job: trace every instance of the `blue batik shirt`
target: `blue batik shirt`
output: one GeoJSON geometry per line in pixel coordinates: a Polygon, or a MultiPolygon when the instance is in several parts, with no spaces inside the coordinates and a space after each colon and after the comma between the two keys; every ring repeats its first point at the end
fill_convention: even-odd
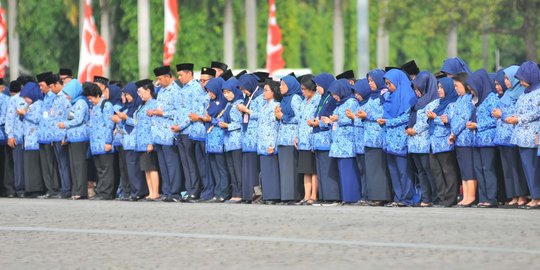
{"type": "Polygon", "coordinates": [[[9,102],[9,96],[8,96],[4,94],[0,93],[0,145],[4,145],[6,143],[7,137],[6,133],[5,132],[6,116],[9,102]]]}
{"type": "Polygon", "coordinates": [[[163,116],[155,116],[154,125],[152,131],[154,135],[154,142],[157,144],[170,146],[174,144],[175,140],[175,134],[170,128],[177,123],[181,117],[183,121],[189,121],[186,111],[186,105],[184,102],[184,97],[178,85],[173,82],[168,86],[161,89],[157,97],[158,108],[160,108],[163,112],[163,116]]]}
{"type": "MultiPolygon", "coordinates": [[[[246,105],[251,112],[249,116],[244,115],[244,126],[247,120],[247,127],[243,130],[242,143],[242,152],[257,152],[257,144],[258,134],[257,136],[259,111],[260,111],[265,102],[262,95],[260,95],[250,100],[252,101],[247,105],[246,105]]],[[[257,91],[263,91],[258,87],[253,94],[257,91]]]]}
{"type": "Polygon", "coordinates": [[[427,104],[424,108],[417,110],[417,118],[416,122],[413,127],[416,132],[416,136],[408,136],[408,153],[429,154],[430,152],[430,148],[431,144],[429,130],[429,123],[427,115],[427,111],[432,111],[439,106],[439,99],[436,99],[427,104]]]}
{"type": "MultiPolygon", "coordinates": [[[[365,132],[365,126],[364,122],[361,118],[355,117],[354,121],[355,139],[355,144],[356,154],[358,155],[365,154],[365,140],[364,136],[365,132]]],[[[365,111],[365,110],[367,106],[367,102],[362,105],[360,105],[358,109],[361,110],[365,111]]],[[[357,111],[352,111],[353,115],[357,113],[357,111]]]]}
{"type": "MultiPolygon", "coordinates": [[[[446,124],[442,122],[439,114],[433,121],[432,125],[434,125],[432,132],[430,135],[430,141],[432,153],[436,154],[437,153],[448,152],[454,150],[454,144],[450,144],[448,140],[449,136],[451,135],[451,131],[450,124],[446,124]]],[[[452,110],[456,103],[450,103],[445,109],[442,115],[446,115],[450,120],[450,115],[452,110]]]]}
{"type": "Polygon", "coordinates": [[[148,145],[154,145],[154,137],[153,128],[155,124],[157,117],[152,117],[147,115],[147,111],[156,109],[158,106],[158,102],[154,99],[150,99],[143,104],[139,106],[138,110],[134,114],[134,118],[135,119],[131,118],[131,122],[126,122],[126,124],[133,123],[134,128],[130,134],[135,134],[135,143],[136,141],[135,151],[140,152],[146,152],[148,145]]]}
{"type": "Polygon", "coordinates": [[[490,147],[495,146],[494,140],[496,132],[497,122],[497,118],[492,116],[492,111],[499,106],[499,99],[495,93],[490,93],[482,103],[478,106],[476,111],[477,119],[477,128],[475,134],[475,147],[490,147]]]}
{"type": "Polygon", "coordinates": [[[363,106],[363,111],[366,112],[366,118],[363,120],[364,124],[364,146],[372,148],[383,148],[384,130],[377,122],[377,119],[382,118],[384,111],[380,98],[376,98],[370,98],[368,102],[363,106]]]}
{"type": "Polygon", "coordinates": [[[7,135],[8,139],[15,138],[17,144],[22,144],[23,142],[24,131],[23,130],[24,123],[23,122],[23,118],[19,116],[16,112],[17,109],[23,109],[28,105],[18,93],[10,97],[6,114],[5,131],[7,135]]]}
{"type": "Polygon", "coordinates": [[[530,92],[522,94],[518,99],[516,105],[516,110],[515,114],[518,119],[518,123],[515,127],[511,141],[511,143],[523,148],[536,148],[535,139],[540,129],[540,90],[534,90],[530,92]]]}
{"type": "Polygon", "coordinates": [[[91,115],[87,124],[90,136],[90,149],[92,155],[100,155],[114,152],[114,149],[108,152],[105,149],[105,144],[113,144],[113,135],[114,123],[111,119],[112,115],[114,115],[114,110],[113,106],[110,102],[106,102],[102,109],[101,107],[101,103],[106,101],[102,99],[98,104],[92,107],[89,113],[91,115]]]}
{"type": "MultiPolygon", "coordinates": [[[[37,100],[30,105],[29,104],[28,110],[24,117],[23,121],[24,125],[24,151],[35,150],[39,150],[39,145],[38,140],[39,134],[39,126],[42,115],[43,100],[37,100]]],[[[35,164],[38,166],[40,164],[35,164]]]]}
{"type": "Polygon", "coordinates": [[[280,122],[280,127],[278,137],[278,145],[285,146],[294,146],[294,138],[296,137],[299,118],[301,112],[302,100],[300,96],[295,94],[292,98],[291,103],[292,110],[294,111],[294,116],[289,118],[285,119],[285,116],[280,122]]]}
{"type": "Polygon", "coordinates": [[[308,120],[313,119],[312,118],[316,111],[321,97],[317,92],[311,99],[312,100],[304,99],[302,102],[301,112],[299,118],[297,138],[298,142],[298,150],[303,150],[307,151],[309,150],[313,150],[313,127],[309,126],[307,123],[308,120]]]}
{"type": "Polygon", "coordinates": [[[51,142],[60,142],[66,139],[66,129],[62,129],[58,127],[59,123],[68,121],[69,112],[72,110],[72,106],[70,102],[67,98],[65,93],[62,91],[55,95],[53,100],[52,105],[48,113],[49,121],[50,125],[49,127],[51,135],[51,142]]]}
{"type": "Polygon", "coordinates": [[[410,115],[410,109],[405,112],[394,118],[387,119],[384,127],[385,131],[385,138],[383,144],[383,148],[385,152],[394,155],[402,156],[406,156],[408,152],[408,137],[405,132],[405,129],[408,123],[410,115]]]}
{"type": "Polygon", "coordinates": [[[466,127],[467,122],[469,122],[474,111],[474,107],[471,94],[465,94],[457,99],[448,116],[450,122],[451,132],[457,137],[455,142],[455,146],[464,147],[470,147],[474,145],[474,139],[475,137],[474,132],[467,128],[466,127]]]}
{"type": "Polygon", "coordinates": [[[241,112],[236,108],[239,104],[243,103],[243,100],[238,100],[231,104],[230,103],[226,106],[232,106],[230,113],[231,122],[228,123],[228,127],[225,131],[224,142],[224,147],[226,152],[236,150],[240,150],[242,147],[242,124],[243,118],[241,112]]]}
{"type": "Polygon", "coordinates": [[[265,101],[259,112],[257,134],[258,137],[257,150],[258,155],[273,155],[278,154],[277,144],[277,140],[280,122],[276,118],[274,114],[275,108],[281,103],[274,101],[269,102],[265,101]],[[274,153],[270,154],[268,153],[268,148],[273,148],[274,153]]]}
{"type": "Polygon", "coordinates": [[[358,101],[354,98],[350,98],[342,104],[336,107],[333,114],[338,116],[337,122],[332,123],[332,141],[329,156],[336,158],[348,158],[355,157],[356,155],[354,126],[354,122],[346,116],[346,110],[350,110],[354,112],[358,111],[359,106],[358,101]]]}
{"type": "MultiPolygon", "coordinates": [[[[188,83],[181,91],[187,90],[186,87],[187,86],[191,88],[192,95],[193,99],[189,99],[191,107],[190,113],[191,112],[200,116],[204,116],[210,102],[210,98],[206,91],[202,88],[200,84],[195,82],[191,84],[188,83]]],[[[206,129],[204,123],[200,121],[192,122],[189,128],[189,139],[197,141],[206,141],[206,129]]]]}
{"type": "Polygon", "coordinates": [[[87,142],[89,139],[88,132],[86,124],[88,120],[89,116],[88,108],[88,104],[84,99],[79,99],[72,106],[69,112],[68,119],[65,123],[65,127],[67,136],[67,142],[87,142]]]}
{"type": "Polygon", "coordinates": [[[39,123],[38,134],[38,143],[43,144],[49,144],[52,142],[53,136],[52,122],[49,113],[52,107],[54,100],[56,96],[50,89],[44,96],[42,103],[39,123]]]}

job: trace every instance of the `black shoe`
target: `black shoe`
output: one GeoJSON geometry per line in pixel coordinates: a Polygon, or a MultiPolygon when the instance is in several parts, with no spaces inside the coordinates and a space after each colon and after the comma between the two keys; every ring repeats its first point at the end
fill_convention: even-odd
{"type": "Polygon", "coordinates": [[[98,195],[95,196],[89,199],[92,200],[109,200],[108,198],[98,195]]]}
{"type": "Polygon", "coordinates": [[[57,197],[55,196],[57,195],[52,195],[48,193],[43,195],[37,197],[37,198],[42,199],[49,199],[57,197]]]}
{"type": "Polygon", "coordinates": [[[240,200],[227,200],[223,203],[234,204],[238,204],[242,202],[241,198],[240,200]]]}
{"type": "Polygon", "coordinates": [[[225,199],[224,199],[220,197],[213,197],[212,199],[207,202],[210,203],[221,203],[225,202],[225,199]]]}
{"type": "Polygon", "coordinates": [[[498,208],[498,204],[489,203],[485,203],[485,204],[478,205],[477,209],[478,208],[498,208]]]}
{"type": "Polygon", "coordinates": [[[170,197],[166,197],[168,198],[165,198],[161,201],[166,202],[174,202],[174,200],[170,197]]]}

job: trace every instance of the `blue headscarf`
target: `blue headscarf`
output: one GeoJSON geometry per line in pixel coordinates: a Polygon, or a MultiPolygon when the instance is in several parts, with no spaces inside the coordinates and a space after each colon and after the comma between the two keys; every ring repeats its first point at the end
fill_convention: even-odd
{"type": "Polygon", "coordinates": [[[417,99],[415,93],[411,87],[411,83],[408,77],[405,73],[400,70],[396,69],[392,69],[385,74],[384,78],[392,82],[396,88],[396,90],[390,94],[383,105],[384,111],[383,118],[387,119],[391,118],[395,118],[409,110],[416,103],[417,99]]]}
{"type": "Polygon", "coordinates": [[[327,73],[322,73],[314,77],[313,80],[317,85],[321,87],[325,90],[325,95],[328,91],[328,89],[330,85],[335,79],[331,74],[327,73]]]}
{"type": "Polygon", "coordinates": [[[25,97],[31,99],[33,103],[37,101],[37,100],[41,100],[43,99],[43,95],[39,87],[39,85],[33,82],[29,82],[25,84],[20,92],[20,97],[25,97]]]}
{"type": "Polygon", "coordinates": [[[456,91],[454,85],[454,80],[450,78],[446,77],[439,79],[439,82],[444,90],[445,96],[444,98],[440,99],[439,104],[439,106],[432,111],[436,114],[440,116],[444,112],[448,105],[455,102],[459,97],[459,96],[456,91]]]}
{"type": "Polygon", "coordinates": [[[515,76],[516,73],[520,66],[514,65],[511,66],[503,70],[503,84],[504,82],[504,75],[506,75],[511,83],[511,87],[507,90],[505,92],[503,96],[501,97],[500,102],[504,104],[509,105],[515,103],[519,97],[521,95],[524,93],[525,89],[519,82],[519,81],[515,76]]]}
{"type": "Polygon", "coordinates": [[[354,92],[356,92],[362,97],[362,101],[358,101],[360,106],[366,104],[369,99],[371,92],[372,92],[368,82],[367,78],[365,78],[357,80],[352,88],[354,92]]]}
{"type": "MultiPolygon", "coordinates": [[[[253,96],[251,98],[252,100],[258,96],[262,94],[262,91],[257,91],[257,93],[253,94],[256,89],[257,89],[258,85],[258,80],[256,75],[252,74],[243,74],[238,80],[238,86],[245,89],[250,92],[253,96]]],[[[248,98],[247,96],[246,99],[248,98]]]]}
{"type": "MultiPolygon", "coordinates": [[[[324,93],[321,97],[320,101],[314,114],[314,118],[319,118],[323,116],[330,116],[333,112],[336,107],[336,100],[332,98],[328,90],[331,83],[335,81],[335,78],[331,74],[327,73],[322,73],[312,79],[316,84],[324,89],[324,93]]],[[[313,128],[313,133],[317,133],[323,131],[320,127],[317,126],[313,128]]]]}
{"type": "Polygon", "coordinates": [[[529,93],[536,90],[540,89],[540,67],[535,63],[531,61],[527,61],[522,64],[516,73],[515,76],[517,79],[522,80],[528,83],[530,85],[524,91],[524,93],[529,93]]]}
{"type": "Polygon", "coordinates": [[[230,112],[233,107],[233,103],[239,100],[243,99],[243,95],[242,91],[238,88],[238,81],[235,77],[231,77],[231,78],[224,82],[222,86],[222,90],[226,89],[233,92],[234,96],[233,100],[229,102],[223,115],[223,118],[224,122],[229,123],[231,122],[230,112]]]}
{"type": "Polygon", "coordinates": [[[208,81],[205,87],[206,89],[214,94],[215,98],[211,99],[207,111],[208,115],[213,118],[216,118],[219,114],[225,107],[227,103],[222,91],[222,87],[224,80],[220,77],[216,78],[213,78],[208,81]]]}
{"type": "Polygon", "coordinates": [[[423,108],[431,102],[438,99],[438,89],[437,80],[435,76],[431,73],[427,71],[421,71],[411,83],[419,90],[422,95],[418,100],[411,113],[409,120],[408,127],[413,127],[417,120],[417,111],[423,108]]]}
{"type": "Polygon", "coordinates": [[[116,84],[110,84],[108,85],[109,93],[109,97],[108,101],[112,103],[114,105],[122,105],[121,92],[121,88],[116,84]]]}
{"type": "MultiPolygon", "coordinates": [[[[126,102],[125,106],[121,109],[126,113],[128,117],[132,118],[134,114],[142,103],[142,99],[139,96],[137,92],[138,88],[134,82],[129,82],[129,83],[125,85],[123,91],[128,94],[133,98],[131,102],[126,102]]],[[[134,127],[130,125],[125,125],[125,129],[129,135],[132,131],[134,127]]]]}
{"type": "Polygon", "coordinates": [[[62,91],[67,95],[71,97],[71,104],[75,104],[78,100],[85,98],[82,96],[83,90],[82,85],[75,79],[73,79],[65,85],[62,91]]]}
{"type": "MultiPolygon", "coordinates": [[[[504,94],[508,89],[505,83],[505,74],[504,70],[506,69],[502,69],[498,71],[497,71],[495,75],[494,80],[495,81],[502,87],[503,93],[504,94]]],[[[516,65],[516,72],[518,67],[516,65]]]]}
{"type": "Polygon", "coordinates": [[[370,71],[369,71],[366,77],[371,77],[375,83],[377,88],[376,90],[372,90],[371,95],[371,99],[374,99],[379,98],[381,104],[384,103],[385,99],[383,95],[381,95],[381,91],[386,89],[387,87],[384,80],[385,71],[381,69],[374,69],[370,71]]]}
{"type": "Polygon", "coordinates": [[[472,72],[469,68],[465,61],[458,57],[453,57],[455,58],[449,58],[444,61],[440,71],[445,72],[443,73],[455,75],[461,72],[465,72],[469,74],[473,73],[472,72]]]}
{"type": "Polygon", "coordinates": [[[292,119],[295,115],[295,114],[292,108],[292,100],[295,94],[296,95],[301,95],[301,91],[300,84],[295,77],[291,76],[292,75],[288,75],[280,79],[287,85],[288,89],[287,93],[284,94],[282,99],[281,102],[281,110],[283,114],[283,118],[288,119],[292,119]]]}
{"type": "Polygon", "coordinates": [[[351,86],[348,81],[348,79],[340,79],[331,83],[328,91],[332,94],[337,95],[340,99],[341,100],[336,102],[337,107],[343,104],[349,99],[353,97],[351,86]]]}
{"type": "Polygon", "coordinates": [[[495,86],[493,81],[489,77],[488,72],[484,69],[480,69],[471,74],[467,80],[467,82],[472,89],[476,92],[478,99],[476,106],[477,107],[487,98],[489,94],[496,92],[495,86]]]}

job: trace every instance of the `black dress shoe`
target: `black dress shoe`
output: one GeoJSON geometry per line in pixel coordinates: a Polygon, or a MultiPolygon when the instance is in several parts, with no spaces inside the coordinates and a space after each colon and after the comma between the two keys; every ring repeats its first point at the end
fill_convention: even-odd
{"type": "Polygon", "coordinates": [[[105,197],[98,195],[95,196],[90,199],[93,200],[108,200],[110,199],[105,197]]]}
{"type": "Polygon", "coordinates": [[[478,205],[478,208],[498,208],[498,204],[489,203],[485,203],[485,204],[478,205]]]}
{"type": "Polygon", "coordinates": [[[165,198],[161,201],[166,202],[174,202],[172,198],[168,197],[166,198],[165,198]]]}

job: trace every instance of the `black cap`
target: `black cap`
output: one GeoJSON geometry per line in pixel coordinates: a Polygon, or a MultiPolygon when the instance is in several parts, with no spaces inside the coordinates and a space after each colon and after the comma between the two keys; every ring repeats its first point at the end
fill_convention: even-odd
{"type": "Polygon", "coordinates": [[[41,73],[37,75],[36,76],[38,84],[40,82],[46,82],[49,77],[52,77],[52,72],[50,71],[48,71],[46,72],[41,73]]]}
{"type": "Polygon", "coordinates": [[[336,79],[343,79],[354,80],[355,78],[354,71],[352,70],[348,70],[336,76],[336,79]]]}
{"type": "Polygon", "coordinates": [[[99,76],[94,76],[93,82],[96,83],[100,83],[106,85],[108,85],[109,81],[109,79],[105,77],[99,76]]]}
{"type": "Polygon", "coordinates": [[[231,70],[229,69],[230,70],[226,70],[221,76],[222,79],[226,81],[232,77],[233,77],[233,74],[231,70]]]}
{"type": "Polygon", "coordinates": [[[271,77],[265,77],[267,78],[263,79],[263,81],[265,84],[270,82],[274,82],[274,79],[271,77]]]}
{"type": "Polygon", "coordinates": [[[415,60],[412,60],[402,65],[401,68],[404,71],[409,75],[417,75],[420,71],[416,63],[415,64],[415,60]]]}
{"type": "Polygon", "coordinates": [[[162,67],[158,67],[153,70],[154,74],[157,78],[157,76],[167,75],[171,75],[171,71],[170,66],[160,66],[162,67]]]}
{"type": "Polygon", "coordinates": [[[435,75],[436,79],[440,79],[448,76],[447,75],[447,74],[441,71],[439,71],[435,73],[435,75]]]}
{"type": "Polygon", "coordinates": [[[144,80],[140,80],[135,83],[137,88],[139,88],[146,85],[152,85],[153,83],[153,81],[149,79],[142,79],[144,80]]]}
{"type": "Polygon", "coordinates": [[[247,72],[246,70],[243,70],[236,75],[234,76],[238,79],[240,79],[241,76],[248,73],[247,72]]]}
{"type": "Polygon", "coordinates": [[[68,68],[60,68],[59,73],[59,75],[63,75],[71,77],[72,76],[73,76],[72,70],[68,68]]]}
{"type": "Polygon", "coordinates": [[[400,68],[399,67],[395,67],[389,66],[390,67],[385,67],[385,72],[387,72],[393,69],[399,69],[400,71],[400,68]]]}
{"type": "Polygon", "coordinates": [[[211,68],[218,68],[224,71],[226,71],[228,69],[228,65],[224,63],[216,61],[212,61],[211,64],[211,68]]]}
{"type": "Polygon", "coordinates": [[[60,80],[59,76],[55,74],[51,74],[51,75],[46,77],[45,79],[45,83],[48,85],[54,84],[60,81],[60,80]]]}
{"type": "Polygon", "coordinates": [[[215,77],[216,75],[216,71],[214,69],[207,67],[203,67],[201,70],[201,75],[206,74],[204,75],[209,75],[215,77]]]}
{"type": "Polygon", "coordinates": [[[287,76],[291,76],[295,78],[296,78],[296,76],[294,72],[292,72],[286,75],[287,76]]]}
{"type": "Polygon", "coordinates": [[[181,71],[182,70],[193,71],[194,67],[194,64],[190,63],[180,63],[182,64],[177,64],[176,67],[177,72],[181,71]]]}
{"type": "Polygon", "coordinates": [[[252,73],[257,77],[259,83],[265,82],[265,79],[269,77],[269,73],[265,72],[254,72],[256,73],[252,73]]]}
{"type": "Polygon", "coordinates": [[[17,80],[12,80],[14,81],[11,81],[9,86],[10,92],[16,93],[20,92],[21,88],[22,88],[22,84],[17,80]]]}

